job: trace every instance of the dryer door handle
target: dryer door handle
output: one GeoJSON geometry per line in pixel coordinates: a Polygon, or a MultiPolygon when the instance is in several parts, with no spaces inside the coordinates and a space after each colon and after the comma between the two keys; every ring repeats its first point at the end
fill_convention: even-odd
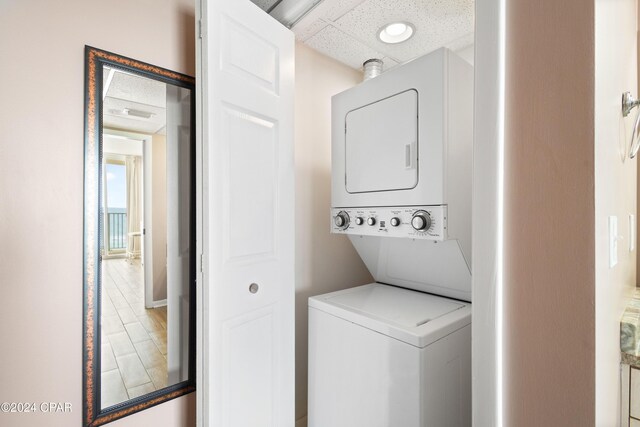
{"type": "Polygon", "coordinates": [[[416,162],[414,161],[414,157],[413,153],[415,149],[417,143],[413,142],[412,143],[406,144],[405,147],[405,168],[408,169],[415,169],[416,165],[416,162]]]}

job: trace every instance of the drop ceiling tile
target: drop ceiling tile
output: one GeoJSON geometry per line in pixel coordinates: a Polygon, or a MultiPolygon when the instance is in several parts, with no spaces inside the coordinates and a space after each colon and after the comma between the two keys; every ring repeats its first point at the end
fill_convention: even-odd
{"type": "Polygon", "coordinates": [[[346,34],[333,26],[328,26],[307,40],[306,44],[312,48],[343,63],[356,69],[361,69],[362,63],[368,59],[375,58],[380,58],[384,56],[380,53],[346,34]]]}
{"type": "Polygon", "coordinates": [[[296,35],[297,39],[303,42],[321,30],[332,22],[338,19],[346,13],[366,0],[324,0],[310,12],[308,16],[303,17],[292,29],[296,35]]]}
{"type": "Polygon", "coordinates": [[[329,24],[323,20],[319,19],[314,21],[307,25],[303,28],[293,29],[295,35],[298,40],[304,42],[319,32],[323,29],[329,24]]]}
{"type": "Polygon", "coordinates": [[[474,28],[474,0],[367,0],[343,15],[336,23],[340,29],[365,43],[372,49],[404,62],[432,51],[473,32],[474,28]],[[378,40],[377,35],[378,30],[388,23],[396,21],[406,21],[412,23],[416,29],[414,36],[406,42],[393,45],[385,44],[378,40]]]}
{"type": "Polygon", "coordinates": [[[108,90],[107,95],[109,97],[136,102],[162,108],[166,107],[166,84],[152,79],[118,71],[116,70],[108,90]]]}
{"type": "Polygon", "coordinates": [[[346,13],[356,7],[362,3],[367,0],[335,0],[327,2],[327,6],[324,12],[324,17],[329,20],[334,21],[338,19],[346,13]]]}

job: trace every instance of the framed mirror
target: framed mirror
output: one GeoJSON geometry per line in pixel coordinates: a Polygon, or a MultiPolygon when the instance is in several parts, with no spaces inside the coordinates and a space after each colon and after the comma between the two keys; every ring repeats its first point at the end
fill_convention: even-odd
{"type": "Polygon", "coordinates": [[[85,51],[84,242],[84,336],[83,349],[84,371],[84,425],[98,426],[188,393],[195,390],[195,120],[195,78],[88,46],[85,51]]]}

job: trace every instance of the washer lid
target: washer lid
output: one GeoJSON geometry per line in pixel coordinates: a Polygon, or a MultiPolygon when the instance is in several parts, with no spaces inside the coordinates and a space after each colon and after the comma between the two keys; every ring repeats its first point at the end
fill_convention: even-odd
{"type": "Polygon", "coordinates": [[[419,347],[423,347],[470,323],[471,304],[433,295],[388,285],[374,283],[371,284],[310,298],[309,306],[368,328],[419,347]]]}

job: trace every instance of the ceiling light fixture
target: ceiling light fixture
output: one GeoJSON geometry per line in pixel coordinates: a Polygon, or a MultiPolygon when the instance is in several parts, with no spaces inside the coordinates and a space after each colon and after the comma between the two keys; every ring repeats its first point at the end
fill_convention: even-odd
{"type": "Polygon", "coordinates": [[[382,42],[390,44],[394,44],[403,42],[407,40],[413,36],[415,32],[415,27],[411,24],[407,22],[392,22],[382,27],[378,32],[378,37],[382,42]]]}

